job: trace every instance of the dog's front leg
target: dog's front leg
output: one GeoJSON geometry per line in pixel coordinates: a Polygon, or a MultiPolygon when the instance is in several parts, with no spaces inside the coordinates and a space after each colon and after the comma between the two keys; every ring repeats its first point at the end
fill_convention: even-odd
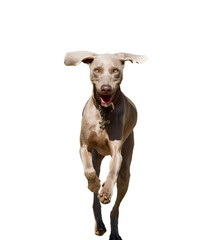
{"type": "Polygon", "coordinates": [[[98,196],[101,202],[105,204],[109,203],[111,200],[112,195],[114,186],[117,180],[118,175],[121,165],[122,161],[121,148],[121,142],[117,141],[111,147],[112,158],[111,159],[109,173],[107,177],[105,182],[103,183],[101,191],[98,196]]]}
{"type": "Polygon", "coordinates": [[[80,154],[83,165],[84,171],[84,173],[88,181],[88,186],[89,190],[97,194],[100,187],[100,181],[96,174],[96,172],[93,166],[92,161],[92,153],[88,151],[87,147],[86,145],[82,145],[80,149],[80,154]]]}

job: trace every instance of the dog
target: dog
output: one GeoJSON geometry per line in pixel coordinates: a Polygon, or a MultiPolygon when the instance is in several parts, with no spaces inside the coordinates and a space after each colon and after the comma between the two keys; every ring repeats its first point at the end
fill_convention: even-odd
{"type": "Polygon", "coordinates": [[[121,240],[118,229],[119,206],[128,189],[130,174],[130,167],[134,145],[134,139],[133,130],[137,121],[137,111],[135,106],[132,101],[123,94],[120,87],[123,77],[123,70],[125,61],[130,61],[133,63],[144,63],[148,57],[141,55],[136,55],[127,53],[105,54],[99,54],[83,51],[71,52],[66,54],[64,61],[66,66],[76,66],[82,62],[89,65],[90,69],[90,78],[93,85],[93,94],[86,104],[83,111],[81,132],[80,135],[80,154],[83,165],[85,177],[87,178],[89,190],[94,193],[93,209],[95,218],[95,234],[99,236],[103,235],[106,231],[101,214],[101,203],[106,204],[111,201],[114,186],[117,182],[117,196],[116,201],[110,215],[111,221],[111,227],[110,240],[121,240]],[[100,190],[101,185],[99,178],[101,162],[106,155],[111,155],[110,167],[107,177],[100,190]]]}

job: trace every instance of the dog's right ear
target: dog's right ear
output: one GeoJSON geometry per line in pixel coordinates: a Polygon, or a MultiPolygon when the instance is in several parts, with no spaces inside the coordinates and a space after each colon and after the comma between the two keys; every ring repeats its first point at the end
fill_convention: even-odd
{"type": "Polygon", "coordinates": [[[64,64],[67,66],[75,66],[81,63],[82,62],[88,64],[92,63],[92,62],[97,54],[91,52],[83,51],[78,51],[76,52],[68,52],[65,56],[64,60],[64,64]]]}
{"type": "Polygon", "coordinates": [[[116,53],[115,55],[121,60],[124,65],[125,60],[126,61],[129,61],[133,63],[137,63],[140,64],[144,63],[147,59],[148,58],[144,55],[138,55],[127,53],[116,53]]]}

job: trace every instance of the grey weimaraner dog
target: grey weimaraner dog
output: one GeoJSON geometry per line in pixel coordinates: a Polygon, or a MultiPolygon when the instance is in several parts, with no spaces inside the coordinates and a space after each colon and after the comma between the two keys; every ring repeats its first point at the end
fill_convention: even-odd
{"type": "Polygon", "coordinates": [[[118,229],[118,224],[119,206],[128,189],[130,174],[130,166],[134,144],[133,129],[137,121],[137,111],[135,105],[121,92],[120,85],[123,75],[124,61],[130,61],[136,63],[142,63],[146,61],[146,57],[144,56],[125,53],[109,54],[103,54],[99,55],[91,52],[79,51],[81,52],[72,52],[66,54],[64,63],[68,66],[80,64],[82,62],[90,65],[90,77],[93,84],[93,95],[86,104],[83,112],[81,133],[80,136],[80,154],[84,169],[84,173],[88,181],[88,187],[94,194],[94,198],[93,209],[96,222],[95,229],[95,234],[101,236],[107,231],[102,220],[100,202],[105,204],[110,202],[114,186],[117,181],[117,198],[114,206],[111,212],[111,229],[110,240],[120,240],[118,229]],[[101,191],[98,193],[101,185],[99,180],[100,168],[102,160],[107,155],[111,155],[110,168],[106,180],[102,185],[101,191]]]}

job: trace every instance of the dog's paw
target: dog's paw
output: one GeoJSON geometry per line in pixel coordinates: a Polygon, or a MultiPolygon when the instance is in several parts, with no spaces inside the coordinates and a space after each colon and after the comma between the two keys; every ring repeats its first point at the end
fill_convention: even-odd
{"type": "Polygon", "coordinates": [[[111,200],[112,192],[110,188],[105,186],[107,185],[104,183],[102,188],[99,194],[98,195],[99,200],[104,204],[108,204],[111,200]]]}
{"type": "Polygon", "coordinates": [[[98,236],[102,236],[106,231],[106,229],[104,224],[103,221],[100,225],[99,223],[99,227],[96,222],[95,224],[95,234],[98,236]]]}

